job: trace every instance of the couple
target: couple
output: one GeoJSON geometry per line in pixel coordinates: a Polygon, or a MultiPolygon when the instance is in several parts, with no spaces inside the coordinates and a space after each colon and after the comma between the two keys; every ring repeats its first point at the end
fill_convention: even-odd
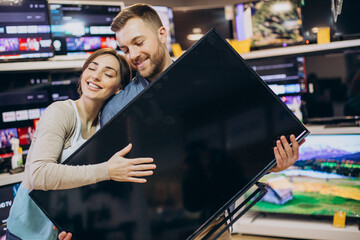
{"type": "MultiPolygon", "coordinates": [[[[129,159],[124,157],[131,149],[131,144],[113,155],[107,162],[93,165],[81,166],[68,166],[60,164],[68,157],[129,102],[173,63],[166,47],[167,33],[154,9],[145,4],[135,4],[120,12],[111,25],[121,49],[124,53],[125,57],[118,55],[115,50],[107,49],[98,50],[85,61],[79,81],[79,88],[80,98],[75,101],[67,100],[51,104],[42,115],[27,157],[25,172],[25,176],[12,206],[8,220],[8,226],[7,239],[56,239],[67,240],[72,238],[71,233],[62,232],[58,235],[51,222],[31,199],[28,194],[32,189],[50,190],[75,188],[103,181],[110,180],[126,182],[146,183],[145,177],[152,175],[156,166],[151,158],[141,158],[129,159]],[[130,83],[131,75],[130,66],[136,70],[137,74],[130,83]]],[[[273,150],[278,165],[271,171],[281,171],[292,165],[298,158],[298,144],[292,134],[291,138],[292,149],[283,135],[273,150]]],[[[230,234],[226,231],[224,239],[230,239],[230,234]]]]}

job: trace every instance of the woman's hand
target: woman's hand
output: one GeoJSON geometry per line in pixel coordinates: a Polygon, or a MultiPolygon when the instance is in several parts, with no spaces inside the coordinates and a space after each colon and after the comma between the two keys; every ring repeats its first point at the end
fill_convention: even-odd
{"type": "Polygon", "coordinates": [[[287,140],[285,136],[281,136],[280,138],[281,139],[276,141],[276,147],[274,147],[274,154],[276,159],[277,165],[269,171],[274,172],[279,172],[284,170],[288,168],[294,164],[297,160],[299,157],[299,145],[300,145],[305,142],[305,139],[300,142],[300,144],[297,142],[294,135],[291,135],[290,138],[292,144],[292,148],[290,145],[287,140]]]}
{"type": "Polygon", "coordinates": [[[59,240],[70,240],[72,239],[72,235],[71,233],[67,233],[65,231],[61,232],[58,236],[59,240]]]}
{"type": "Polygon", "coordinates": [[[152,164],[154,160],[151,158],[134,158],[132,159],[123,157],[132,149],[132,144],[129,144],[128,146],[113,155],[107,162],[110,179],[116,181],[125,182],[144,183],[147,181],[144,177],[149,176],[153,174],[152,170],[156,168],[156,164],[152,164]]]}
{"type": "MultiPolygon", "coordinates": [[[[58,239],[61,240],[70,240],[72,239],[72,235],[71,233],[67,233],[64,231],[62,231],[62,232],[58,234],[58,239]]],[[[54,230],[58,230],[54,225],[53,228],[54,230]]]]}

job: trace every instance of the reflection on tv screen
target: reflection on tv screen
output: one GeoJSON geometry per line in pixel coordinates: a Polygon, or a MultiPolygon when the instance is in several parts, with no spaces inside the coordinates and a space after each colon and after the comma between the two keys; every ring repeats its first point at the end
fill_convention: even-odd
{"type": "Polygon", "coordinates": [[[353,217],[360,215],[360,134],[339,134],[335,135],[312,135],[308,136],[305,143],[300,147],[299,160],[295,163],[293,167],[277,174],[272,174],[265,176],[262,180],[267,183],[268,192],[261,202],[257,203],[251,210],[255,211],[296,214],[311,215],[321,215],[332,216],[335,211],[345,211],[347,216],[353,217]]]}

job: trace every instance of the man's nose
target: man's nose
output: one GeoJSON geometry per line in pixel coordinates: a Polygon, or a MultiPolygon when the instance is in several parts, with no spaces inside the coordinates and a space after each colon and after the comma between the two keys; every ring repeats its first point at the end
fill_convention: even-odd
{"type": "Polygon", "coordinates": [[[131,48],[129,51],[130,55],[130,59],[133,60],[135,60],[139,57],[140,53],[139,55],[140,52],[137,48],[133,47],[135,48],[131,48]]]}

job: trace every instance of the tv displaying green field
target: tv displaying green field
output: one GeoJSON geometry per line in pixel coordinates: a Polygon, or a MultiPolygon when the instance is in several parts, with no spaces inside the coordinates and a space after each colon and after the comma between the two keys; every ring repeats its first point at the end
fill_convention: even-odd
{"type": "Polygon", "coordinates": [[[330,135],[311,135],[306,138],[306,142],[300,147],[299,160],[289,169],[276,174],[274,173],[265,176],[260,180],[266,183],[266,187],[268,192],[263,199],[251,208],[252,211],[296,214],[309,215],[319,215],[332,216],[335,211],[344,211],[348,217],[360,216],[360,134],[334,134],[330,135]]]}

